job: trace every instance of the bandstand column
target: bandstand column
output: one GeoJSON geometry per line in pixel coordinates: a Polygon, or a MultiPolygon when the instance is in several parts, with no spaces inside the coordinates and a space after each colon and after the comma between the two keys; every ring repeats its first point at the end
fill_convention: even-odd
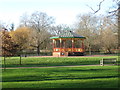
{"type": "Polygon", "coordinates": [[[64,40],[64,48],[66,48],[66,40],[64,40]]]}
{"type": "Polygon", "coordinates": [[[56,48],[56,44],[55,46],[56,42],[55,44],[55,39],[53,39],[53,44],[52,42],[53,47],[53,51],[55,51],[54,48],[56,48]]]}
{"type": "Polygon", "coordinates": [[[55,47],[55,40],[53,38],[53,43],[52,44],[54,49],[55,47]]]}
{"type": "Polygon", "coordinates": [[[84,40],[82,40],[82,49],[84,49],[84,40]]]}
{"type": "Polygon", "coordinates": [[[62,39],[60,37],[60,51],[61,53],[62,45],[62,39]]]}
{"type": "Polygon", "coordinates": [[[74,43],[74,39],[72,39],[72,51],[73,53],[74,43]]]}
{"type": "Polygon", "coordinates": [[[56,48],[56,39],[54,42],[54,48],[56,48]]]}

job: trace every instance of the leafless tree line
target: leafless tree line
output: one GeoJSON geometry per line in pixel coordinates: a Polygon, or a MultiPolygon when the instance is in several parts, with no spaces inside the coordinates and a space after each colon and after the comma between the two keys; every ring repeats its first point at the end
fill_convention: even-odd
{"type": "MultiPolygon", "coordinates": [[[[97,51],[105,53],[109,53],[118,52],[115,50],[117,50],[119,46],[118,41],[118,32],[119,30],[118,29],[120,25],[119,21],[120,20],[112,17],[118,17],[119,13],[119,8],[115,11],[117,11],[117,15],[115,16],[109,17],[108,16],[100,15],[99,16],[95,15],[100,9],[101,8],[101,4],[106,0],[104,0],[100,2],[98,6],[98,10],[94,10],[91,6],[91,8],[94,12],[94,14],[87,13],[88,14],[79,14],[76,19],[77,19],[74,25],[74,29],[72,26],[72,28],[66,25],[55,25],[55,21],[54,17],[48,16],[46,13],[37,11],[33,12],[31,15],[27,15],[27,13],[24,13],[22,17],[21,15],[21,18],[19,26],[16,30],[12,30],[14,29],[14,24],[11,24],[9,29],[4,25],[0,24],[1,30],[2,32],[2,29],[7,29],[16,44],[17,43],[19,46],[21,51],[32,50],[36,50],[38,55],[40,55],[40,50],[48,50],[52,51],[52,43],[49,37],[60,34],[66,30],[70,30],[75,32],[86,37],[85,44],[85,48],[87,52],[88,50],[90,55],[91,53],[91,51],[97,51]]],[[[114,0],[114,2],[117,2],[119,0],[114,0]]]]}

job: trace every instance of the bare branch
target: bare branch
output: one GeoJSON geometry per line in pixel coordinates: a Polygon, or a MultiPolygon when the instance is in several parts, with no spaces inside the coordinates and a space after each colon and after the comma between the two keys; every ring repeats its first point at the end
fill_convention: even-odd
{"type": "Polygon", "coordinates": [[[97,13],[101,8],[101,4],[106,0],[104,0],[100,2],[98,6],[99,6],[98,10],[97,10],[93,13],[97,13]]]}
{"type": "Polygon", "coordinates": [[[119,10],[117,9],[118,10],[114,10],[107,13],[113,13],[119,10]]]}
{"type": "Polygon", "coordinates": [[[91,7],[88,5],[87,5],[94,13],[96,11],[91,7]]]}
{"type": "Polygon", "coordinates": [[[99,4],[98,6],[98,10],[95,10],[91,7],[87,5],[90,9],[91,8],[94,13],[94,14],[101,10],[101,4],[106,0],[102,0],[99,4]]]}

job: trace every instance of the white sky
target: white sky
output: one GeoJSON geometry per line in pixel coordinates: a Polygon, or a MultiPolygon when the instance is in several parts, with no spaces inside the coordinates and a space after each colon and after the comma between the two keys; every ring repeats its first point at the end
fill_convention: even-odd
{"type": "MultiPolygon", "coordinates": [[[[71,25],[75,22],[76,18],[76,17],[78,14],[82,14],[90,12],[92,12],[92,10],[86,5],[88,5],[95,9],[96,10],[97,10],[97,6],[101,0],[0,0],[0,20],[7,23],[15,23],[13,24],[18,25],[20,20],[20,16],[21,16],[26,12],[31,14],[32,13],[35,11],[37,11],[46,12],[48,16],[53,16],[56,20],[56,24],[64,24],[71,25]]],[[[106,1],[102,4],[102,8],[101,11],[97,14],[102,14],[106,12],[107,9],[108,11],[108,6],[109,8],[112,4],[112,0],[104,0],[106,1]]]]}

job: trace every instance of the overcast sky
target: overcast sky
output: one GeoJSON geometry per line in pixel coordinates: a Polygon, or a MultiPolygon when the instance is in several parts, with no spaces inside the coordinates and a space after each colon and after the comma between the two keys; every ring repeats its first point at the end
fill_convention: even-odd
{"type": "MultiPolygon", "coordinates": [[[[82,14],[90,12],[92,12],[92,10],[86,5],[88,5],[96,10],[97,10],[98,7],[97,6],[101,0],[0,0],[0,20],[1,20],[8,23],[15,23],[13,24],[18,25],[20,20],[20,16],[24,15],[22,14],[26,12],[29,14],[35,11],[37,11],[46,12],[48,16],[53,16],[56,20],[56,24],[66,24],[71,25],[75,22],[76,18],[76,17],[78,14],[82,14]]],[[[102,8],[101,11],[97,14],[105,14],[105,12],[110,8],[108,7],[112,6],[112,0],[104,0],[106,1],[102,4],[102,8]]]]}

